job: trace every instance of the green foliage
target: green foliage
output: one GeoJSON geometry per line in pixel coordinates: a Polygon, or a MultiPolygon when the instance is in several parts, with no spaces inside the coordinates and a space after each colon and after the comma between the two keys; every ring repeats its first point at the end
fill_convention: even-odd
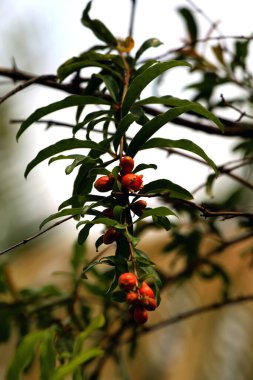
{"type": "MultiPolygon", "coordinates": [[[[75,121],[69,138],[62,139],[42,149],[28,165],[25,171],[25,177],[39,164],[48,159],[49,164],[62,160],[71,160],[65,169],[66,175],[75,174],[72,195],[60,204],[58,210],[44,219],[39,228],[60,218],[56,225],[68,219],[77,221],[78,235],[71,257],[69,271],[62,273],[68,280],[68,289],[48,284],[39,288],[23,288],[16,294],[7,278],[5,264],[0,266],[0,292],[4,299],[0,301],[0,341],[5,343],[11,336],[13,326],[17,326],[20,340],[16,353],[7,371],[6,380],[20,379],[37,357],[40,367],[40,379],[60,380],[72,375],[74,380],[98,378],[97,374],[110,353],[116,361],[122,333],[127,331],[132,338],[132,343],[135,347],[139,333],[150,331],[136,326],[137,321],[132,316],[136,304],[126,304],[128,289],[120,288],[119,279],[121,275],[129,272],[137,275],[137,282],[131,290],[137,294],[138,304],[148,300],[139,295],[142,281],[147,281],[154,292],[158,306],[161,299],[160,293],[171,280],[164,268],[159,268],[148,254],[139,249],[143,231],[160,227],[169,232],[164,254],[171,254],[175,264],[179,259],[182,270],[174,275],[177,285],[197,276],[204,281],[220,280],[223,298],[229,295],[230,279],[224,267],[213,260],[213,255],[223,250],[227,245],[217,221],[215,212],[220,209],[229,210],[238,200],[243,198],[241,189],[235,191],[223,201],[199,205],[194,203],[193,192],[171,181],[169,171],[164,170],[164,178],[158,179],[147,181],[142,171],[157,169],[158,164],[153,162],[153,150],[175,151],[179,154],[183,150],[199,157],[199,161],[214,171],[204,179],[202,187],[206,189],[206,195],[215,197],[214,184],[218,175],[232,173],[227,165],[219,166],[220,173],[214,161],[193,141],[183,138],[175,141],[170,123],[180,123],[185,120],[198,125],[199,130],[205,129],[206,123],[210,133],[225,135],[227,130],[220,119],[212,112],[227,105],[213,100],[217,87],[229,83],[240,84],[235,78],[238,69],[245,72],[245,88],[249,87],[251,76],[246,72],[249,47],[249,41],[236,41],[229,57],[221,43],[212,46],[212,53],[217,63],[211,63],[197,51],[199,33],[197,21],[189,8],[180,8],[179,13],[185,23],[187,31],[187,42],[184,48],[175,51],[172,59],[141,59],[145,52],[162,44],[157,38],[149,38],[132,54],[132,36],[120,41],[100,20],[90,18],[91,0],[82,13],[81,22],[104,44],[95,46],[61,64],[57,71],[59,82],[69,80],[67,88],[75,94],[36,110],[23,122],[17,134],[17,139],[33,124],[50,114],[71,107],[76,109],[75,121]],[[173,77],[173,68],[183,67],[199,73],[198,80],[187,87],[194,90],[193,100],[181,99],[170,95],[142,97],[144,92],[152,81],[158,83],[168,73],[173,77]],[[203,255],[202,250],[206,237],[213,237],[218,249],[203,255]],[[91,255],[85,243],[91,236],[91,230],[97,234],[94,245],[95,257],[91,255]],[[147,161],[135,164],[141,151],[145,151],[147,161]],[[82,76],[87,68],[94,70],[88,78],[82,76]],[[199,218],[200,213],[205,217],[213,216],[209,221],[199,218]],[[151,197],[157,203],[151,207],[148,201],[151,197]],[[203,100],[208,108],[196,101],[203,100]],[[67,152],[76,149],[75,155],[67,152]],[[125,168],[124,161],[125,155],[127,163],[125,168]]],[[[235,145],[234,151],[243,156],[234,163],[239,168],[252,164],[252,138],[244,139],[235,145]]],[[[246,221],[237,223],[248,231],[252,230],[252,215],[248,215],[246,221]]],[[[247,98],[252,99],[252,91],[247,98]]]]}

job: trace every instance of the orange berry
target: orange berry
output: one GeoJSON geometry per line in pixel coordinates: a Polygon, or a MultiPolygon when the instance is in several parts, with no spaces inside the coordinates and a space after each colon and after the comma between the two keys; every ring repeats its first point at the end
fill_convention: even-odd
{"type": "Polygon", "coordinates": [[[135,288],[137,284],[137,280],[136,276],[132,273],[127,272],[125,273],[124,273],[119,276],[118,283],[119,287],[124,290],[127,291],[133,290],[135,288]]]}
{"type": "Polygon", "coordinates": [[[145,297],[141,299],[141,304],[143,305],[145,309],[149,311],[153,311],[157,308],[157,304],[155,299],[153,298],[152,298],[145,296],[145,297]]]}
{"type": "Polygon", "coordinates": [[[145,308],[139,305],[137,305],[134,309],[133,317],[135,322],[138,324],[144,324],[148,319],[148,314],[145,308]]]}
{"type": "Polygon", "coordinates": [[[124,174],[131,173],[132,169],[133,171],[134,165],[134,161],[132,157],[128,156],[125,156],[120,159],[120,166],[122,169],[122,171],[124,174]]]}
{"type": "Polygon", "coordinates": [[[139,175],[132,173],[127,173],[129,174],[125,174],[121,179],[121,182],[123,187],[131,192],[133,192],[141,190],[143,187],[143,179],[142,181],[143,175],[139,175]]]}
{"type": "Polygon", "coordinates": [[[114,177],[113,176],[109,176],[106,175],[102,176],[95,181],[94,186],[99,192],[106,192],[110,190],[112,190],[114,181],[114,177]]]}
{"type": "Polygon", "coordinates": [[[131,292],[127,293],[126,297],[126,301],[130,304],[135,304],[139,301],[139,297],[137,293],[135,292],[131,292]]]}
{"type": "Polygon", "coordinates": [[[143,282],[141,287],[139,289],[139,293],[144,296],[151,297],[149,298],[154,298],[154,293],[150,286],[145,282],[143,282]]]}

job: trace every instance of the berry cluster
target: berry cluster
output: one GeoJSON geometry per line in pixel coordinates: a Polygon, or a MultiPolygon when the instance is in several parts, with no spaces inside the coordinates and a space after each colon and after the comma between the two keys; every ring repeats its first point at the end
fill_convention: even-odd
{"type": "Polygon", "coordinates": [[[124,273],[119,276],[118,283],[119,287],[126,292],[126,300],[129,305],[129,310],[134,320],[138,324],[144,324],[148,319],[148,315],[147,311],[154,311],[157,307],[156,301],[154,297],[154,293],[150,286],[146,282],[142,282],[142,284],[139,288],[137,278],[133,273],[124,273]]]}
{"type": "MultiPolygon", "coordinates": [[[[135,192],[140,191],[143,187],[143,175],[138,175],[132,172],[134,165],[134,161],[132,157],[128,156],[125,156],[120,159],[119,167],[120,165],[120,175],[117,177],[122,186],[122,190],[126,191],[135,192]]],[[[95,181],[94,187],[100,192],[106,192],[112,190],[115,182],[114,176],[110,173],[111,174],[102,176],[95,181]]]]}

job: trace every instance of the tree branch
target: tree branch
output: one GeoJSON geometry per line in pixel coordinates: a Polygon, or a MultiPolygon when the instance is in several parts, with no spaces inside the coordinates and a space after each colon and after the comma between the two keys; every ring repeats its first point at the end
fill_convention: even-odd
{"type": "Polygon", "coordinates": [[[2,255],[8,252],[13,250],[18,247],[27,243],[42,235],[55,227],[73,218],[75,216],[73,215],[70,216],[62,220],[57,222],[51,226],[44,230],[32,236],[27,238],[12,246],[0,252],[0,255],[2,255]]]}

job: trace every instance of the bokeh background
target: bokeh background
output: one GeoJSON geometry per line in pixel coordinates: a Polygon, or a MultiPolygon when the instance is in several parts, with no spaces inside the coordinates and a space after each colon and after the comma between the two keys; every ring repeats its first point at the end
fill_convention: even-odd
{"type": "MultiPolygon", "coordinates": [[[[59,204],[70,196],[73,176],[66,177],[63,164],[57,162],[48,167],[46,162],[39,165],[25,181],[23,173],[28,162],[36,155],[39,150],[61,138],[69,137],[69,130],[62,128],[53,128],[45,132],[45,125],[35,125],[26,132],[17,144],[15,136],[19,126],[12,120],[25,118],[37,108],[63,98],[66,94],[37,85],[33,85],[9,99],[0,108],[0,251],[38,232],[39,223],[50,214],[56,211],[59,204]]],[[[79,20],[87,1],[51,0],[0,0],[1,21],[0,26],[0,67],[14,67],[37,75],[46,74],[55,74],[58,66],[70,57],[77,55],[97,42],[91,33],[82,26],[79,20]]],[[[52,278],[52,273],[67,266],[68,255],[71,251],[76,234],[75,224],[70,221],[35,240],[5,255],[0,259],[11,263],[11,274],[15,286],[21,287],[40,284],[52,278]],[[41,268],[36,275],[33,268],[41,268]]],[[[148,55],[157,56],[165,51],[183,45],[184,26],[176,11],[179,6],[189,6],[190,2],[181,0],[138,0],[134,31],[134,37],[137,49],[146,38],[157,37],[165,44],[148,55]]],[[[245,0],[230,3],[222,1],[216,3],[205,0],[196,0],[195,4],[205,13],[198,15],[200,29],[207,32],[210,27],[210,20],[218,22],[223,35],[250,35],[252,31],[252,14],[249,1],[245,0]]],[[[107,24],[116,36],[125,38],[128,34],[131,0],[94,0],[91,15],[107,24]]],[[[207,169],[197,166],[194,170],[194,176],[182,175],[182,172],[187,173],[187,165],[194,165],[179,157],[171,157],[169,161],[162,165],[165,156],[161,154],[155,158],[159,166],[157,178],[162,177],[164,172],[170,172],[170,179],[192,191],[199,183],[199,179],[207,173],[207,169]]],[[[235,141],[214,138],[211,145],[209,138],[200,133],[195,134],[183,128],[173,130],[173,138],[192,138],[219,164],[229,159],[231,149],[235,141]]],[[[158,92],[187,98],[191,97],[191,91],[184,88],[195,78],[187,73],[185,69],[177,69],[163,83],[158,92]]],[[[175,305],[175,310],[187,305],[194,295],[192,288],[183,290],[175,305]]],[[[174,358],[183,341],[178,338],[183,332],[179,329],[170,333],[170,341],[175,343],[174,358]]],[[[2,77],[0,81],[0,97],[13,87],[13,82],[2,77]]],[[[67,111],[61,113],[58,119],[69,122],[74,122],[74,112],[67,111]]],[[[222,191],[230,187],[230,182],[223,183],[223,179],[217,183],[222,191]]],[[[159,340],[162,351],[169,351],[166,340],[159,340]]],[[[224,367],[223,377],[212,377],[231,380],[224,367]]],[[[3,362],[6,354],[5,347],[0,346],[3,362]]],[[[239,327],[235,320],[235,330],[230,331],[226,337],[236,332],[239,327]]],[[[197,380],[207,379],[207,374],[203,373],[197,380]]],[[[242,316],[243,323],[248,324],[245,312],[242,316]]],[[[233,88],[229,87],[225,89],[230,97],[233,88]]],[[[190,326],[185,336],[191,335],[192,331],[190,326]]],[[[149,91],[156,91],[155,85],[151,85],[149,91]]],[[[0,377],[5,369],[1,368],[0,377]]],[[[232,377],[237,380],[244,377],[232,377]]],[[[149,379],[148,374],[143,377],[149,379]]]]}

